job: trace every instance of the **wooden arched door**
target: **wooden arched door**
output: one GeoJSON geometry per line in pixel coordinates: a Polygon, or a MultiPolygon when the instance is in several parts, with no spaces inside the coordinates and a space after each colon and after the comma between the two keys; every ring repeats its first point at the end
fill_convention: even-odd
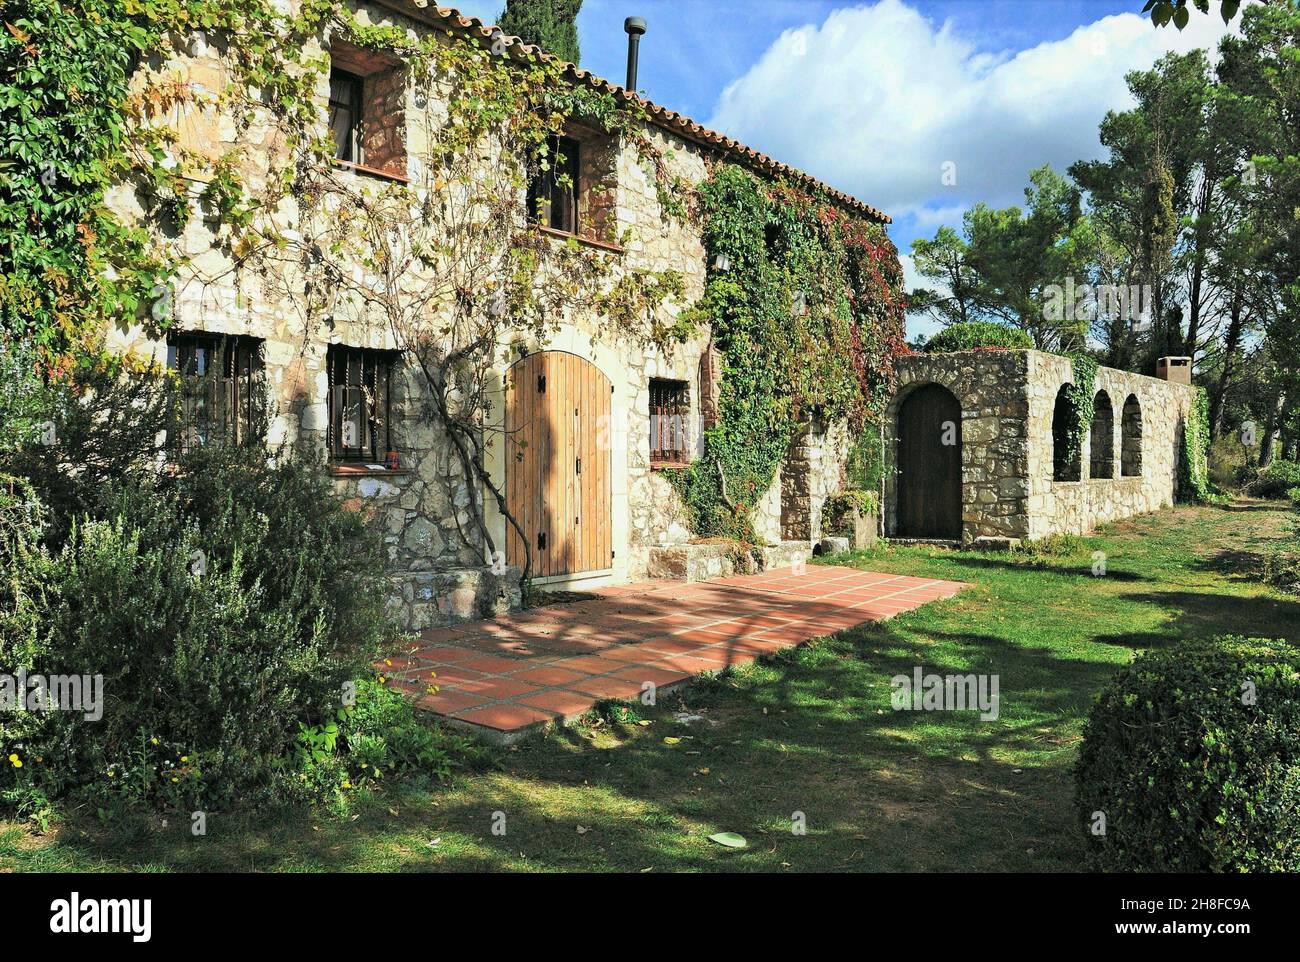
{"type": "MultiPolygon", "coordinates": [[[[605,570],[612,566],[613,551],[611,525],[611,383],[591,362],[570,353],[550,351],[531,355],[513,364],[507,376],[506,424],[506,498],[509,511],[522,526],[532,551],[532,577],[545,577],[605,570]]],[[[507,523],[507,564],[522,566],[526,557],[518,533],[507,523]]]]}
{"type": "Polygon", "coordinates": [[[936,383],[917,388],[903,400],[898,417],[898,459],[897,534],[902,537],[957,539],[962,537],[961,418],[960,403],[950,391],[936,383]]]}

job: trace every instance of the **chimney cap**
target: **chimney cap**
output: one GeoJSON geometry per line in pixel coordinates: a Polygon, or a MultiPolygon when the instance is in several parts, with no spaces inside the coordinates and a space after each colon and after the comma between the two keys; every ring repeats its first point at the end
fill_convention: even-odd
{"type": "Polygon", "coordinates": [[[647,27],[646,21],[640,17],[634,16],[625,18],[624,25],[624,30],[630,35],[642,35],[646,33],[647,27]]]}

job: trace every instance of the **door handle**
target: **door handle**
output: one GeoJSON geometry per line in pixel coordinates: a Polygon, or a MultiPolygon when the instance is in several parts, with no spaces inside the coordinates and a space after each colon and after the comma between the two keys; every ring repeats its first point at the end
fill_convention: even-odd
{"type": "Polygon", "coordinates": [[[546,550],[547,540],[547,535],[543,532],[539,532],[537,539],[537,547],[540,552],[546,550]]]}
{"type": "Polygon", "coordinates": [[[580,457],[576,459],[576,474],[580,475],[582,471],[582,460],[580,457]]]}

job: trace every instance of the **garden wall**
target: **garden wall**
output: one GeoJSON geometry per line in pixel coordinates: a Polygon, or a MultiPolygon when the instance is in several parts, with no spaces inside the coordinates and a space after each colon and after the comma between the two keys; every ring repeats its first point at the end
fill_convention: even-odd
{"type": "Polygon", "coordinates": [[[1087,533],[1100,524],[1169,506],[1177,493],[1184,429],[1196,396],[1192,387],[1120,370],[1101,367],[1090,390],[1097,409],[1073,466],[1064,465],[1058,408],[1063,387],[1074,381],[1071,359],[1038,351],[982,350],[902,357],[898,362],[899,388],[887,412],[886,532],[898,534],[900,485],[907,482],[899,477],[900,413],[909,396],[923,385],[938,384],[952,393],[960,406],[961,476],[960,480],[961,538],[964,542],[1035,539],[1058,533],[1087,533]]]}

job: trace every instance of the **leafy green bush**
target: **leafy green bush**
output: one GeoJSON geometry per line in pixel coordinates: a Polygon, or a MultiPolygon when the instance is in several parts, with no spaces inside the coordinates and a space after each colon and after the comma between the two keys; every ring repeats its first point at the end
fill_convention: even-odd
{"type": "Polygon", "coordinates": [[[1025,331],[995,322],[965,322],[948,326],[926,342],[923,348],[925,353],[949,353],[984,348],[1031,349],[1035,346],[1032,339],[1025,331]]]}
{"type": "Polygon", "coordinates": [[[5,713],[0,721],[0,791],[12,800],[78,796],[104,807],[121,802],[207,808],[279,798],[296,788],[298,724],[317,725],[341,704],[345,685],[363,674],[392,630],[384,611],[388,590],[379,542],[359,514],[346,510],[321,465],[310,458],[215,444],[181,457],[171,472],[125,467],[121,478],[94,489],[80,482],[50,488],[63,500],[58,516],[71,519],[67,531],[7,528],[0,612],[0,671],[102,677],[102,719],[70,711],[5,713]]]}
{"type": "Polygon", "coordinates": [[[1286,496],[1291,488],[1300,487],[1300,463],[1284,460],[1274,460],[1265,468],[1259,470],[1247,486],[1247,492],[1253,496],[1264,498],[1278,498],[1286,496]]]}
{"type": "Polygon", "coordinates": [[[1300,650],[1280,641],[1230,637],[1145,653],[1115,677],[1090,712],[1076,772],[1077,802],[1089,843],[1089,861],[1096,869],[1126,871],[1300,871],[1300,650]],[[1104,815],[1104,834],[1096,831],[1104,815]]]}

